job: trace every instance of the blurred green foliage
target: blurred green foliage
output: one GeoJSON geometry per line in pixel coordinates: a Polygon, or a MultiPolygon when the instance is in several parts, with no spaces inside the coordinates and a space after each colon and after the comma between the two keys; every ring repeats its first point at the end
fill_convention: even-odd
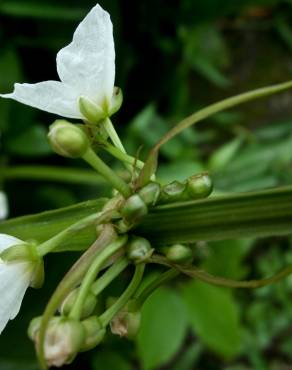
{"type": "MultiPolygon", "coordinates": [[[[141,1],[103,0],[100,4],[110,12],[114,24],[117,58],[117,85],[123,89],[125,100],[121,111],[115,118],[115,124],[131,154],[136,155],[140,147],[142,156],[177,121],[202,106],[238,92],[290,79],[292,68],[292,0],[184,0],[169,2],[158,0],[141,1]]],[[[181,279],[170,287],[159,290],[147,301],[143,311],[142,329],[135,343],[108,336],[100,348],[80,357],[68,368],[126,370],[142,369],[209,370],[278,370],[291,368],[292,280],[288,278],[284,281],[256,291],[228,291],[181,279]]],[[[290,184],[292,179],[292,92],[286,93],[218,115],[196,127],[186,131],[162,148],[159,175],[163,182],[183,179],[197,172],[208,170],[213,175],[216,192],[239,192],[290,184]]],[[[55,117],[2,98],[0,102],[0,165],[0,185],[9,196],[10,215],[14,216],[68,205],[80,200],[99,197],[106,192],[104,185],[83,170],[83,164],[53,156],[46,140],[46,129],[55,117]],[[72,184],[56,181],[57,173],[36,167],[33,173],[17,171],[18,166],[67,166],[71,168],[72,184]]],[[[55,66],[55,53],[69,42],[77,23],[96,2],[71,0],[0,0],[0,92],[10,92],[14,82],[35,82],[57,78],[55,66]]],[[[198,244],[195,249],[197,262],[212,273],[235,278],[252,278],[269,275],[292,261],[291,240],[274,238],[260,241],[246,240],[198,244]]],[[[37,370],[32,347],[25,334],[29,320],[40,313],[50,293],[75,255],[65,258],[49,257],[46,284],[41,293],[32,291],[25,300],[21,315],[9,326],[0,339],[0,370],[37,370]]],[[[125,281],[119,281],[110,287],[112,294],[119,292],[129,277],[125,274],[125,281]]]]}

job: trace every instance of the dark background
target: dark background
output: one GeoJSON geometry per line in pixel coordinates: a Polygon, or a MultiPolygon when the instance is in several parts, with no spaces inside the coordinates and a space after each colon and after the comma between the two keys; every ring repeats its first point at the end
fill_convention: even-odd
{"type": "MultiPolygon", "coordinates": [[[[240,1],[228,0],[132,1],[112,0],[99,2],[112,16],[116,48],[116,84],[124,91],[124,103],[114,122],[130,153],[134,156],[142,145],[142,158],[160,136],[177,122],[200,107],[243,91],[289,80],[292,73],[292,0],[261,0],[240,1]]],[[[83,354],[69,368],[114,370],[147,369],[203,370],[292,369],[292,342],[290,334],[292,329],[292,281],[288,278],[283,282],[255,291],[229,291],[190,284],[183,279],[154,296],[145,309],[144,322],[137,342],[131,343],[109,336],[99,349],[83,354]]],[[[162,182],[181,179],[198,172],[208,170],[214,178],[216,192],[242,192],[290,184],[292,179],[292,93],[288,91],[268,99],[254,102],[218,115],[185,132],[162,149],[159,175],[162,182]]],[[[61,207],[109,193],[102,183],[86,184],[77,170],[86,166],[78,161],[64,159],[53,154],[46,141],[47,126],[54,120],[54,116],[2,98],[0,102],[0,185],[9,197],[10,217],[61,207]],[[28,169],[21,172],[20,166],[66,166],[75,171],[75,185],[62,178],[53,181],[48,170],[34,167],[34,181],[28,169]]],[[[58,78],[56,73],[55,56],[58,50],[70,42],[74,29],[95,2],[91,1],[48,0],[42,1],[2,1],[0,5],[0,88],[2,93],[11,92],[14,82],[36,82],[58,78]]],[[[197,247],[197,258],[208,271],[233,278],[251,278],[269,275],[292,260],[290,239],[270,239],[260,241],[248,240],[203,244],[197,247]]],[[[25,328],[32,317],[41,313],[47,297],[76,256],[66,255],[66,259],[54,256],[48,259],[47,282],[42,292],[32,292],[25,300],[21,316],[0,336],[0,370],[36,369],[32,346],[25,337],[25,328]]],[[[123,282],[112,287],[110,292],[118,292],[123,282]]]]}

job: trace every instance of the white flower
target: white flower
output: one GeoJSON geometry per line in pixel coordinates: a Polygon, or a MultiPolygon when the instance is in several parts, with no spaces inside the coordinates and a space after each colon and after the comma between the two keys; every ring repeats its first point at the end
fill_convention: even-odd
{"type": "MultiPolygon", "coordinates": [[[[34,262],[13,262],[5,263],[0,257],[0,335],[8,321],[15,318],[19,311],[25,293],[30,284],[35,268],[34,262]]],[[[12,236],[4,234],[0,234],[0,253],[11,246],[23,243],[22,241],[12,236]]]]}
{"type": "Polygon", "coordinates": [[[84,97],[96,105],[105,109],[110,106],[111,99],[113,94],[115,75],[115,54],[112,25],[109,14],[105,11],[97,4],[88,14],[79,25],[74,33],[72,42],[67,46],[60,50],[57,55],[57,70],[61,81],[46,81],[34,84],[15,84],[13,93],[1,95],[0,96],[4,98],[10,98],[33,107],[68,118],[85,119],[79,109],[79,101],[80,97],[84,97]]]}
{"type": "Polygon", "coordinates": [[[0,220],[5,219],[7,217],[8,213],[8,204],[6,194],[4,192],[0,191],[0,220]]]}

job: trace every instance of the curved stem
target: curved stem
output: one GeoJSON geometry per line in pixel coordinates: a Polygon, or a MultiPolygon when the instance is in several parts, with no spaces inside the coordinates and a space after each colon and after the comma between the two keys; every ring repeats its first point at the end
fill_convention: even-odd
{"type": "Polygon", "coordinates": [[[243,281],[239,281],[222,277],[216,276],[209,273],[194,266],[185,266],[174,264],[169,263],[166,258],[158,256],[153,256],[148,262],[156,263],[168,266],[171,266],[183,273],[193,278],[196,278],[202,281],[210,284],[232,288],[258,288],[266,286],[276,282],[292,274],[292,265],[289,266],[283,269],[274,275],[270,277],[256,280],[243,281]]]}
{"type": "Polygon", "coordinates": [[[145,264],[138,264],[135,268],[135,272],[133,277],[129,285],[123,293],[114,304],[103,313],[99,318],[103,326],[104,327],[108,325],[109,323],[113,318],[128,302],[135,293],[139,286],[142,279],[145,267],[145,264]]]}
{"type": "Polygon", "coordinates": [[[146,300],[157,288],[171,280],[176,277],[180,274],[180,272],[174,268],[172,268],[158,276],[155,280],[151,282],[141,291],[139,295],[135,296],[135,307],[139,308],[143,305],[146,300]]]}
{"type": "Polygon", "coordinates": [[[105,225],[103,230],[96,241],[81,257],[71,268],[59,284],[49,301],[44,312],[40,326],[37,347],[37,353],[40,364],[43,369],[47,369],[46,360],[45,362],[44,343],[46,330],[50,320],[61,303],[71,290],[73,290],[85,274],[93,259],[105,246],[112,242],[116,235],[114,228],[110,225],[105,225]]]}
{"type": "Polygon", "coordinates": [[[67,228],[54,236],[50,239],[41,244],[37,247],[38,255],[42,257],[49,253],[61,244],[65,240],[77,233],[81,230],[91,225],[102,223],[111,218],[112,211],[108,211],[106,212],[98,212],[86,217],[75,223],[71,225],[67,228]]]}
{"type": "Polygon", "coordinates": [[[129,262],[127,258],[123,257],[122,258],[116,261],[112,266],[108,268],[104,274],[95,282],[92,285],[90,291],[96,296],[100,294],[120,273],[129,265],[129,262]]]}
{"type": "Polygon", "coordinates": [[[108,166],[104,163],[94,151],[90,148],[89,148],[82,158],[102,175],[106,180],[126,198],[130,196],[132,192],[130,186],[121,178],[108,166]]]}
{"type": "Polygon", "coordinates": [[[80,319],[82,310],[83,304],[97,275],[101,268],[108,259],[120,249],[124,246],[127,240],[127,236],[125,235],[114,241],[98,254],[93,261],[90,266],[83,280],[81,285],[75,302],[69,316],[71,318],[78,320],[80,319]]]}

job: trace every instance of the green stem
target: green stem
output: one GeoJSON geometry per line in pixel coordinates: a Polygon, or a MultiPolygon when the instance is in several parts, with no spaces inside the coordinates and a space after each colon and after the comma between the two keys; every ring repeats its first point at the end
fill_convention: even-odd
{"type": "Polygon", "coordinates": [[[194,266],[184,266],[175,264],[171,264],[163,257],[158,256],[154,256],[148,261],[151,262],[158,263],[164,265],[173,267],[182,273],[189,276],[210,284],[215,285],[232,288],[248,288],[253,289],[263,287],[275,283],[292,274],[292,265],[289,266],[283,269],[274,275],[268,278],[259,279],[257,280],[241,281],[215,276],[209,273],[194,266]]]}
{"type": "Polygon", "coordinates": [[[136,165],[138,169],[142,169],[144,165],[144,162],[133,157],[122,151],[118,148],[114,146],[107,142],[106,144],[105,142],[105,150],[111,154],[113,156],[121,161],[125,163],[127,163],[133,166],[136,165]]]}
{"type": "Polygon", "coordinates": [[[111,139],[113,143],[121,152],[126,153],[126,151],[115,129],[110,119],[108,118],[106,118],[103,123],[106,131],[111,139]]]}
{"type": "Polygon", "coordinates": [[[128,287],[127,288],[114,304],[109,308],[100,316],[100,320],[103,326],[106,327],[109,323],[120,310],[123,309],[128,302],[135,293],[137,290],[139,286],[143,276],[145,267],[145,264],[138,264],[135,268],[135,272],[133,277],[128,287]]]}
{"type": "Polygon", "coordinates": [[[135,303],[135,307],[139,308],[142,307],[147,298],[159,287],[164,284],[168,282],[179,275],[180,273],[179,271],[174,268],[172,268],[167,271],[161,274],[153,281],[148,284],[135,298],[136,302],[135,303]]]}
{"type": "Polygon", "coordinates": [[[93,261],[83,280],[78,293],[76,300],[72,309],[68,317],[78,320],[80,319],[82,310],[83,304],[98,273],[106,261],[114,254],[120,249],[124,246],[127,240],[127,236],[125,235],[114,241],[109,245],[99,254],[96,257],[93,261]]]}
{"type": "Polygon", "coordinates": [[[131,189],[127,183],[117,175],[116,174],[112,169],[105,164],[91,148],[89,148],[82,158],[101,174],[107,181],[125,197],[128,198],[131,194],[132,193],[131,189]]]}
{"type": "Polygon", "coordinates": [[[58,182],[75,184],[94,185],[104,184],[104,179],[97,174],[93,171],[80,168],[73,168],[49,166],[44,166],[33,165],[29,166],[15,166],[3,169],[3,173],[1,173],[5,181],[8,180],[20,179],[23,180],[30,180],[51,181],[58,182]]]}
{"type": "Polygon", "coordinates": [[[67,228],[54,236],[37,247],[38,255],[42,257],[49,253],[57,247],[67,239],[71,237],[75,234],[80,232],[83,229],[91,225],[98,224],[110,218],[112,211],[102,212],[95,213],[82,219],[71,225],[67,228]]]}
{"type": "Polygon", "coordinates": [[[108,268],[104,274],[91,286],[91,292],[96,296],[97,296],[115,279],[129,264],[129,262],[127,258],[123,257],[122,258],[116,261],[112,266],[108,268]]]}
{"type": "Polygon", "coordinates": [[[104,228],[99,237],[96,241],[81,257],[71,268],[59,284],[49,301],[43,314],[38,337],[37,350],[38,358],[42,368],[46,369],[47,367],[45,359],[44,347],[45,333],[51,318],[67,295],[76,287],[88,269],[94,258],[107,245],[112,242],[116,235],[114,228],[110,225],[105,225],[104,228]]]}

